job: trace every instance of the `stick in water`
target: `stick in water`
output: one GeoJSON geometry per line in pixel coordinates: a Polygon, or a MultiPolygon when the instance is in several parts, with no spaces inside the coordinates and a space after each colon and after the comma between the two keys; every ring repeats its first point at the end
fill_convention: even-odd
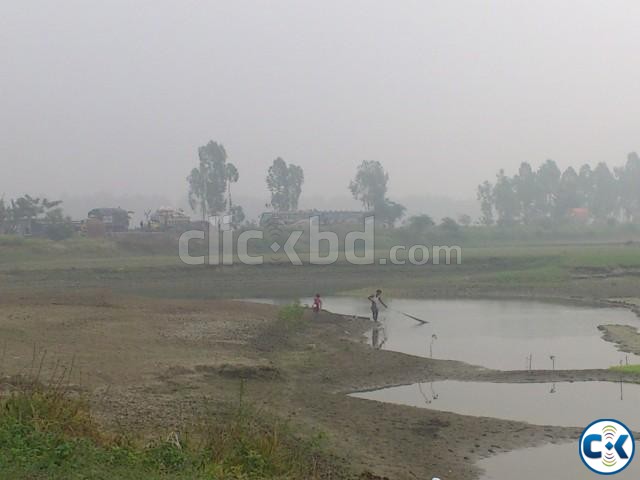
{"type": "Polygon", "coordinates": [[[392,310],[416,321],[422,324],[426,324],[429,323],[428,321],[421,319],[412,315],[408,314],[407,313],[395,310],[392,310]]]}

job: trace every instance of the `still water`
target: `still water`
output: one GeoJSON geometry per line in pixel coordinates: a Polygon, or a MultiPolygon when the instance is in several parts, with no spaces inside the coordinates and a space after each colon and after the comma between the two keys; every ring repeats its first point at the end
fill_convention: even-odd
{"type": "Polygon", "coordinates": [[[474,416],[490,417],[527,422],[539,425],[551,425],[584,428],[597,418],[614,418],[621,421],[634,430],[640,431],[640,385],[608,382],[597,382],[527,383],[519,384],[451,381],[440,381],[387,388],[369,392],[354,393],[350,396],[365,399],[432,409],[474,416]]]}
{"type": "MultiPolygon", "coordinates": [[[[557,480],[598,479],[607,478],[590,471],[583,465],[578,453],[578,444],[577,439],[575,442],[563,444],[548,444],[541,447],[529,448],[498,455],[481,460],[478,464],[485,472],[480,480],[538,480],[542,479],[557,480]]],[[[624,471],[612,476],[617,480],[638,480],[640,476],[640,463],[636,457],[624,471]]],[[[636,455],[640,446],[636,443],[636,455]]]]}
{"type": "MultiPolygon", "coordinates": [[[[420,356],[458,360],[477,365],[504,370],[541,369],[578,369],[605,368],[622,363],[640,363],[640,357],[619,352],[614,344],[602,340],[598,325],[607,324],[622,324],[640,327],[640,320],[629,310],[613,308],[598,308],[553,304],[530,301],[458,300],[415,300],[399,299],[388,302],[390,309],[380,313],[383,329],[379,335],[382,348],[420,356]],[[421,325],[399,312],[404,312],[428,321],[427,325],[421,325]]],[[[326,297],[324,301],[324,308],[335,313],[370,316],[369,304],[366,298],[340,297],[326,297]]]]}

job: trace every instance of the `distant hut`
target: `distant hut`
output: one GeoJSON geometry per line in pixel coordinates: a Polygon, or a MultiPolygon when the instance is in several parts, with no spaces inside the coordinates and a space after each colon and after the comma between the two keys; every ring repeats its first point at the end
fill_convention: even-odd
{"type": "Polygon", "coordinates": [[[585,224],[589,222],[590,218],[590,212],[588,208],[571,208],[569,211],[569,215],[572,220],[578,223],[583,223],[585,224]]]}
{"type": "Polygon", "coordinates": [[[185,214],[183,210],[169,207],[161,207],[150,216],[149,223],[151,229],[155,231],[183,230],[189,227],[191,222],[190,217],[185,214]]]}
{"type": "Polygon", "coordinates": [[[96,223],[100,222],[103,226],[106,233],[117,232],[126,232],[129,228],[130,219],[128,211],[118,207],[119,208],[96,208],[90,211],[88,214],[87,228],[90,229],[89,224],[93,223],[93,228],[97,230],[96,223]]]}

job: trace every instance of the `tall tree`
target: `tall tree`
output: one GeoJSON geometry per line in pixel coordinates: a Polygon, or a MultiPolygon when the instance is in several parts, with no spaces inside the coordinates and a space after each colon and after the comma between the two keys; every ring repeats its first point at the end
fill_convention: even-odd
{"type": "Polygon", "coordinates": [[[269,168],[268,173],[266,178],[267,186],[271,194],[271,205],[277,211],[289,211],[297,209],[304,181],[304,173],[302,167],[292,164],[287,164],[282,158],[277,157],[269,168]]]}
{"type": "Polygon", "coordinates": [[[189,204],[194,211],[199,208],[204,221],[208,216],[215,215],[225,211],[226,205],[225,194],[227,190],[227,153],[223,145],[216,142],[211,141],[198,149],[199,167],[193,169],[187,179],[189,186],[189,204]]]}
{"type": "Polygon", "coordinates": [[[277,157],[269,168],[266,180],[268,188],[271,194],[271,206],[277,211],[289,211],[288,176],[288,167],[286,163],[282,158],[277,157]]]}
{"type": "Polygon", "coordinates": [[[593,178],[592,211],[595,218],[602,221],[614,215],[618,204],[618,195],[616,182],[614,177],[606,164],[601,161],[593,171],[592,178],[593,178]]]}
{"type": "Polygon", "coordinates": [[[556,197],[554,212],[553,217],[555,221],[559,221],[566,217],[571,209],[581,207],[582,205],[581,199],[579,193],[579,177],[575,170],[571,167],[568,167],[562,174],[560,180],[556,197]]]}
{"type": "Polygon", "coordinates": [[[536,208],[543,216],[548,218],[552,216],[555,206],[556,197],[559,186],[561,173],[556,163],[552,160],[548,160],[540,166],[536,174],[536,178],[538,187],[537,192],[537,203],[536,208]]]}
{"type": "Polygon", "coordinates": [[[385,204],[388,179],[390,179],[379,161],[369,161],[365,160],[358,167],[355,178],[350,182],[349,187],[352,194],[355,199],[361,201],[364,207],[368,211],[375,210],[377,206],[381,206],[385,204]]]}
{"type": "Polygon", "coordinates": [[[477,198],[479,201],[482,215],[480,219],[481,223],[486,226],[493,225],[494,221],[494,211],[493,213],[494,204],[493,187],[490,182],[486,181],[478,186],[477,194],[477,198]]]}
{"type": "Polygon", "coordinates": [[[498,173],[495,186],[493,190],[493,197],[496,210],[499,218],[498,223],[502,225],[513,225],[517,221],[520,208],[519,207],[518,199],[514,187],[513,180],[505,175],[503,169],[498,173]]]}
{"type": "Polygon", "coordinates": [[[593,182],[593,173],[591,168],[588,164],[584,164],[580,169],[578,175],[578,185],[577,183],[578,196],[581,206],[592,210],[593,182]]]}
{"type": "Polygon", "coordinates": [[[529,163],[524,162],[520,165],[518,173],[513,180],[513,186],[518,199],[523,224],[529,224],[536,216],[535,208],[538,187],[537,183],[536,174],[529,163]]]}
{"type": "Polygon", "coordinates": [[[289,206],[291,210],[297,210],[302,190],[302,186],[304,182],[304,173],[302,168],[298,165],[290,164],[288,168],[289,189],[288,190],[289,202],[289,206]]]}
{"type": "Polygon", "coordinates": [[[637,221],[640,217],[640,158],[636,152],[632,152],[627,157],[627,161],[624,167],[615,169],[619,190],[621,206],[627,220],[633,222],[637,221]]]}

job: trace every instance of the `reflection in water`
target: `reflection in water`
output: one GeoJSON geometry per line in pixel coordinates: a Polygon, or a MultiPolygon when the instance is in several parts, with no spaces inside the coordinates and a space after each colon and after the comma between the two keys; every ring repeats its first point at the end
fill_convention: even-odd
{"type": "Polygon", "coordinates": [[[419,393],[423,397],[425,404],[429,405],[431,403],[439,398],[439,395],[435,391],[433,382],[431,382],[430,385],[430,395],[426,393],[425,392],[423,388],[423,384],[418,383],[417,385],[419,393]]]}
{"type": "Polygon", "coordinates": [[[386,330],[382,324],[376,324],[372,331],[372,347],[375,349],[382,349],[387,340],[386,330]]]}
{"type": "Polygon", "coordinates": [[[640,418],[637,413],[640,402],[640,385],[617,382],[575,382],[508,384],[504,383],[441,381],[439,382],[409,385],[353,394],[354,397],[419,407],[427,405],[432,409],[476,416],[490,417],[529,422],[534,424],[584,427],[597,418],[615,418],[625,423],[631,428],[640,429],[640,418]]]}

